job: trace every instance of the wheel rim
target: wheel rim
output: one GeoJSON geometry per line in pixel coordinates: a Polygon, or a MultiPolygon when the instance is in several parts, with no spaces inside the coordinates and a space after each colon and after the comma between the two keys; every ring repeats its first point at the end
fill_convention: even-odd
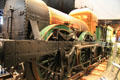
{"type": "Polygon", "coordinates": [[[82,41],[88,42],[95,41],[92,34],[89,32],[82,32],[79,37],[79,40],[82,41]]]}

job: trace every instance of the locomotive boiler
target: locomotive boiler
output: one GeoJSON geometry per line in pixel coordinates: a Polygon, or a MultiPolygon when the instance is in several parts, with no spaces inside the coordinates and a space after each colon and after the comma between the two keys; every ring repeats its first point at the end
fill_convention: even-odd
{"type": "Polygon", "coordinates": [[[7,0],[4,11],[4,17],[3,36],[4,40],[1,40],[0,57],[1,62],[8,72],[13,76],[15,72],[18,74],[15,79],[22,79],[26,78],[28,80],[67,80],[74,75],[81,71],[86,71],[89,66],[100,60],[97,59],[103,59],[101,58],[106,57],[106,52],[104,52],[104,48],[101,44],[96,42],[95,39],[94,34],[96,30],[97,22],[97,18],[91,11],[87,9],[83,9],[82,11],[76,10],[72,11],[69,15],[55,9],[46,5],[42,0],[7,0]]]}

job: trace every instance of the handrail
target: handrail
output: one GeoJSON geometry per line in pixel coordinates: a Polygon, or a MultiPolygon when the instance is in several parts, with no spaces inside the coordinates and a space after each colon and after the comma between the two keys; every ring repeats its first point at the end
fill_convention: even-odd
{"type": "Polygon", "coordinates": [[[115,67],[119,68],[119,70],[118,70],[116,75],[114,79],[115,80],[116,80],[120,71],[120,66],[119,64],[112,62],[112,63],[115,67]]]}
{"type": "Polygon", "coordinates": [[[112,64],[116,67],[120,69],[120,65],[116,63],[112,62],[112,64]]]}

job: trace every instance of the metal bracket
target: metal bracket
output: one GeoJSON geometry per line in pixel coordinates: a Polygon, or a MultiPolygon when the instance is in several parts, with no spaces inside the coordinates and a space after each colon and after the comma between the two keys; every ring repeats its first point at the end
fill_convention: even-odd
{"type": "Polygon", "coordinates": [[[34,37],[36,40],[41,40],[41,38],[38,26],[37,21],[30,20],[31,25],[34,37]]]}

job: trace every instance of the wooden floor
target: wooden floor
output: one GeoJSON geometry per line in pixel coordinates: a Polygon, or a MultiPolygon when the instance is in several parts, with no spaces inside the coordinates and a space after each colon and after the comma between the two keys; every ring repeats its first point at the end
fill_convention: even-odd
{"type": "Polygon", "coordinates": [[[88,75],[84,76],[78,80],[99,80],[99,79],[103,74],[106,69],[107,65],[107,61],[106,61],[104,62],[103,62],[94,68],[88,75]]]}
{"type": "MultiPolygon", "coordinates": [[[[107,61],[105,61],[103,62],[94,68],[88,75],[84,76],[78,80],[98,80],[103,74],[103,73],[106,69],[107,65],[107,61]]],[[[6,79],[9,80],[15,80],[13,79],[6,79]]],[[[1,80],[2,80],[4,79],[0,79],[1,80]]]]}

